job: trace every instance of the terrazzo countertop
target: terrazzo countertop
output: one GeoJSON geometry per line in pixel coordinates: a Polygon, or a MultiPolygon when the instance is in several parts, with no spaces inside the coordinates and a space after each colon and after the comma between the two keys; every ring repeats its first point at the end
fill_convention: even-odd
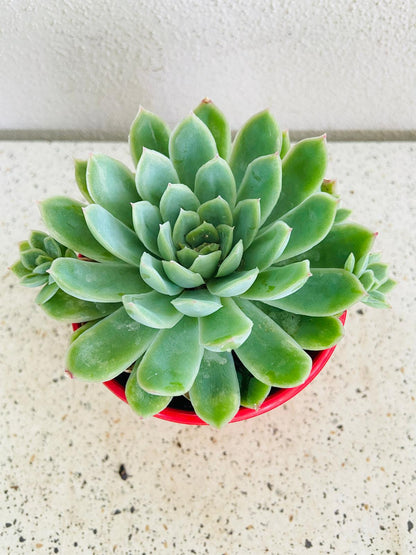
{"type": "Polygon", "coordinates": [[[392,311],[380,311],[357,305],[348,315],[345,336],[327,367],[301,394],[273,412],[217,431],[208,427],[186,427],[152,418],[142,421],[101,385],[68,380],[64,374],[64,354],[70,334],[69,326],[50,320],[33,302],[34,290],[21,288],[5,268],[17,258],[17,241],[27,238],[30,228],[42,228],[35,201],[59,193],[77,197],[71,159],[100,151],[128,162],[127,145],[118,143],[0,142],[2,299],[0,303],[1,375],[1,454],[0,553],[10,553],[185,554],[368,554],[410,554],[416,552],[415,474],[416,470],[415,279],[416,212],[415,143],[330,143],[328,177],[337,177],[344,206],[354,209],[354,219],[380,232],[376,243],[399,283],[391,295],[392,311]]]}

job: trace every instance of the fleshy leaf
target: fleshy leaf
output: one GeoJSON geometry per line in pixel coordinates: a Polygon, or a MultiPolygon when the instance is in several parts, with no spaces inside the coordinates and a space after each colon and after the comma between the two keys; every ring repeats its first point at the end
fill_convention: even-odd
{"type": "Polygon", "coordinates": [[[323,179],[323,180],[320,187],[320,191],[335,196],[333,197],[337,197],[336,192],[336,180],[334,179],[323,179]]]}
{"type": "Polygon", "coordinates": [[[391,307],[387,302],[384,294],[377,290],[376,290],[369,292],[369,295],[362,300],[363,304],[365,304],[371,307],[375,308],[384,309],[391,308],[391,307]]]}
{"type": "Polygon", "coordinates": [[[215,243],[219,241],[219,235],[215,227],[211,224],[206,222],[202,222],[199,226],[192,230],[187,234],[185,238],[187,242],[191,247],[196,248],[202,245],[209,243],[215,243]]]}
{"type": "Polygon", "coordinates": [[[159,251],[157,243],[157,238],[162,220],[159,208],[148,201],[139,201],[131,205],[134,229],[140,240],[147,249],[153,253],[159,256],[159,251]]]}
{"type": "Polygon", "coordinates": [[[268,219],[268,222],[275,221],[282,215],[290,211],[318,189],[322,182],[326,168],[327,160],[327,152],[325,136],[307,139],[302,140],[292,147],[282,163],[282,184],[281,193],[275,206],[268,219]]]}
{"type": "Polygon", "coordinates": [[[303,287],[294,293],[281,299],[264,301],[268,304],[295,314],[301,314],[309,316],[329,316],[338,314],[364,298],[366,293],[361,283],[353,274],[342,269],[326,268],[320,269],[311,269],[312,276],[308,279],[303,287]]]}
{"type": "Polygon", "coordinates": [[[38,249],[33,249],[31,248],[21,253],[21,257],[20,259],[24,267],[29,270],[33,271],[33,269],[37,266],[37,262],[36,262],[38,257],[43,255],[44,254],[42,250],[38,249]]]}
{"type": "Polygon", "coordinates": [[[134,266],[139,266],[141,256],[144,252],[144,248],[137,236],[131,229],[116,218],[109,212],[99,205],[93,204],[84,209],[85,220],[90,231],[97,241],[107,250],[112,254],[120,259],[134,266]]]}
{"type": "Polygon", "coordinates": [[[396,281],[392,279],[388,278],[383,284],[378,287],[378,291],[381,293],[386,294],[390,292],[395,286],[396,285],[396,281]]]}
{"type": "Polygon", "coordinates": [[[79,253],[94,260],[101,261],[116,261],[117,259],[104,248],[94,237],[91,233],[86,223],[82,209],[84,205],[77,201],[66,197],[59,196],[52,197],[40,203],[40,210],[43,220],[54,238],[61,243],[79,253]]]}
{"type": "Polygon", "coordinates": [[[38,305],[42,305],[43,304],[52,298],[59,289],[58,284],[54,283],[49,284],[49,283],[45,285],[44,286],[38,294],[35,299],[35,301],[38,305]]]}
{"type": "Polygon", "coordinates": [[[236,207],[234,213],[234,219],[235,223],[234,232],[234,244],[238,242],[241,238],[243,240],[244,250],[249,247],[256,235],[260,225],[261,212],[260,205],[260,199],[247,199],[239,202],[236,207]]]}
{"type": "Polygon", "coordinates": [[[145,148],[137,166],[135,181],[137,189],[142,199],[146,200],[155,205],[158,206],[161,198],[169,183],[178,183],[179,179],[170,159],[159,152],[145,148]]]}
{"type": "Polygon", "coordinates": [[[260,157],[252,161],[248,166],[238,192],[237,198],[237,202],[246,199],[260,199],[260,208],[261,212],[260,225],[264,223],[271,212],[277,201],[280,193],[282,176],[281,161],[278,153],[260,157]]]}
{"type": "Polygon", "coordinates": [[[140,323],[148,327],[162,329],[167,328],[171,328],[176,325],[183,315],[171,304],[172,298],[156,291],[152,291],[147,293],[135,295],[124,295],[122,300],[126,311],[131,318],[140,323]]]}
{"type": "Polygon", "coordinates": [[[214,137],[219,155],[225,160],[227,160],[229,156],[231,148],[231,131],[227,120],[224,115],[212,101],[206,98],[204,98],[194,111],[195,115],[204,122],[211,132],[212,136],[214,137]]]}
{"type": "Polygon", "coordinates": [[[160,256],[166,260],[176,260],[176,251],[174,243],[173,243],[171,226],[169,221],[161,224],[157,238],[157,245],[160,256]]]}
{"type": "Polygon", "coordinates": [[[230,251],[233,245],[233,238],[234,234],[233,227],[228,226],[223,224],[216,227],[219,237],[219,241],[220,249],[222,254],[222,258],[226,257],[230,251]]]}
{"type": "Polygon", "coordinates": [[[88,190],[94,202],[102,206],[118,219],[128,226],[132,228],[132,217],[130,204],[139,200],[139,197],[136,189],[134,175],[124,164],[108,156],[99,154],[91,156],[88,162],[87,171],[87,178],[88,190]]]}
{"type": "Polygon", "coordinates": [[[142,151],[144,147],[161,153],[168,156],[168,147],[170,131],[167,125],[157,116],[151,112],[140,107],[139,111],[131,126],[129,134],[129,144],[132,157],[135,167],[142,156],[142,151]]]}
{"type": "Polygon", "coordinates": [[[176,295],[182,291],[182,287],[180,287],[169,280],[163,268],[162,262],[145,252],[142,256],[140,264],[140,273],[144,282],[156,291],[165,295],[173,296],[176,295]]]}
{"type": "Polygon", "coordinates": [[[33,230],[30,235],[29,239],[29,243],[31,248],[36,248],[42,250],[46,249],[45,248],[44,241],[48,236],[47,234],[41,231],[35,230],[33,230]]]}
{"type": "Polygon", "coordinates": [[[338,343],[343,336],[344,332],[343,326],[338,318],[333,316],[319,317],[304,316],[290,313],[262,303],[255,303],[262,311],[272,319],[298,343],[303,349],[317,351],[330,348],[338,343]]]}
{"type": "Polygon", "coordinates": [[[190,270],[182,266],[175,261],[167,261],[163,260],[162,264],[166,274],[171,281],[181,287],[188,288],[198,287],[204,283],[204,281],[201,275],[190,270]]]}
{"type": "Polygon", "coordinates": [[[269,266],[278,259],[288,243],[292,229],[284,222],[278,221],[260,231],[248,249],[244,252],[243,267],[246,269],[257,267],[261,271],[269,266]]]}
{"type": "Polygon", "coordinates": [[[26,251],[27,250],[31,249],[32,247],[28,241],[22,241],[20,242],[19,243],[19,252],[22,253],[26,251]]]}
{"type": "Polygon", "coordinates": [[[172,133],[169,143],[169,154],[181,182],[185,184],[193,190],[196,174],[199,169],[203,165],[217,154],[217,149],[215,140],[207,126],[193,113],[179,123],[172,133]]]}
{"type": "Polygon", "coordinates": [[[81,193],[84,197],[90,204],[94,202],[88,190],[86,175],[87,170],[88,160],[84,160],[74,159],[75,178],[76,182],[81,193]]]}
{"type": "Polygon", "coordinates": [[[374,242],[374,234],[364,226],[354,223],[341,223],[334,226],[325,238],[311,249],[305,252],[301,256],[302,259],[306,258],[310,260],[312,266],[324,268],[343,268],[345,261],[352,251],[356,260],[358,260],[369,252],[374,242]]]}
{"type": "Polygon", "coordinates": [[[366,270],[360,275],[359,279],[366,291],[369,291],[375,282],[375,278],[374,273],[370,270],[366,270]]]}
{"type": "Polygon", "coordinates": [[[283,159],[289,151],[291,147],[290,135],[288,130],[284,130],[283,132],[282,130],[282,143],[280,153],[280,158],[283,159]]]}
{"type": "Polygon", "coordinates": [[[337,200],[333,197],[325,193],[315,193],[281,218],[292,230],[288,243],[278,261],[286,260],[299,254],[303,253],[324,239],[330,230],[334,221],[337,205],[337,200]]]}
{"type": "Polygon", "coordinates": [[[169,184],[161,198],[160,205],[160,210],[163,221],[169,221],[173,229],[175,224],[175,223],[180,213],[181,209],[189,211],[196,211],[199,206],[199,202],[193,191],[188,186],[181,184],[169,184]]]}
{"type": "Polygon", "coordinates": [[[354,267],[355,263],[355,258],[353,253],[350,253],[344,265],[344,269],[348,271],[353,272],[354,267]]]}
{"type": "Polygon", "coordinates": [[[187,268],[189,268],[197,257],[200,256],[198,252],[186,246],[178,251],[177,252],[177,257],[181,265],[187,268]]]}
{"type": "Polygon", "coordinates": [[[76,378],[94,382],[99,382],[111,380],[125,370],[144,353],[156,335],[158,331],[140,324],[130,318],[123,307],[122,307],[93,326],[77,338],[71,345],[67,353],[67,368],[76,378]]]}
{"type": "Polygon", "coordinates": [[[259,157],[280,152],[281,146],[281,133],[276,121],[267,109],[255,115],[248,120],[238,133],[234,141],[230,158],[230,166],[234,175],[238,189],[246,171],[248,165],[254,160],[259,157]]]}
{"type": "Polygon", "coordinates": [[[68,258],[59,258],[54,261],[49,271],[59,287],[70,295],[85,300],[93,302],[121,302],[123,294],[146,293],[149,289],[142,279],[137,268],[123,264],[107,263],[96,263],[68,258]]]}
{"type": "Polygon", "coordinates": [[[181,295],[171,301],[175,308],[184,314],[191,317],[203,317],[213,313],[220,309],[222,305],[219,297],[213,295],[205,289],[198,289],[194,290],[184,290],[181,295]]]}
{"type": "Polygon", "coordinates": [[[202,420],[215,427],[220,428],[234,417],[240,406],[240,396],[239,385],[233,359],[231,353],[215,353],[205,349],[199,371],[191,388],[189,393],[191,402],[196,413],[202,420]]]}
{"type": "Polygon", "coordinates": [[[213,279],[207,282],[207,288],[212,294],[224,297],[234,297],[242,294],[250,288],[256,279],[259,271],[255,268],[250,270],[242,272],[235,272],[226,276],[213,279]]]}
{"type": "Polygon", "coordinates": [[[200,342],[204,345],[206,349],[217,352],[229,351],[238,347],[244,343],[250,334],[252,326],[251,320],[242,312],[232,299],[228,298],[222,298],[221,301],[223,305],[221,309],[211,314],[200,319],[199,323],[200,329],[200,342]]]}
{"type": "Polygon", "coordinates": [[[240,265],[244,251],[243,244],[242,240],[240,239],[223,261],[220,266],[217,272],[216,277],[220,277],[229,275],[236,270],[240,265]]]}
{"type": "Polygon", "coordinates": [[[200,254],[194,261],[189,269],[194,272],[200,275],[205,279],[211,278],[214,274],[216,270],[222,253],[218,250],[207,254],[200,254]]]}
{"type": "Polygon", "coordinates": [[[175,327],[168,330],[161,330],[146,352],[138,367],[138,381],[140,386],[150,393],[161,395],[180,395],[189,391],[198,372],[203,353],[203,349],[199,342],[198,331],[198,323],[197,319],[184,316],[175,327]]]}
{"type": "Polygon", "coordinates": [[[352,212],[351,210],[344,208],[339,208],[336,213],[334,223],[339,223],[343,222],[349,217],[352,212]]]}
{"type": "Polygon", "coordinates": [[[26,268],[19,259],[18,261],[13,264],[10,268],[11,271],[19,278],[21,278],[31,273],[31,270],[26,268]]]}
{"type": "Polygon", "coordinates": [[[38,265],[37,266],[33,271],[34,274],[46,274],[50,267],[52,263],[52,261],[47,261],[43,263],[38,265]]]}
{"type": "Polygon", "coordinates": [[[153,395],[147,392],[140,387],[137,377],[137,372],[140,361],[139,359],[134,365],[126,384],[125,389],[126,399],[130,407],[143,418],[155,415],[163,410],[171,402],[172,396],[153,395]]]}
{"type": "Polygon", "coordinates": [[[271,386],[284,388],[297,386],[303,383],[309,375],[312,365],[312,361],[308,354],[279,326],[250,301],[238,299],[237,304],[253,323],[252,331],[245,343],[236,350],[237,356],[250,372],[260,381],[271,386]]]}
{"type": "Polygon", "coordinates": [[[229,204],[220,196],[217,197],[206,202],[199,206],[197,211],[202,221],[208,222],[212,224],[216,227],[219,225],[224,224],[232,227],[233,221],[233,216],[229,204]]]}
{"type": "Polygon", "coordinates": [[[52,259],[60,257],[64,254],[63,253],[59,244],[56,240],[51,237],[46,237],[44,240],[45,251],[52,259]]]}
{"type": "Polygon", "coordinates": [[[233,174],[229,166],[225,160],[217,156],[205,164],[198,170],[195,180],[195,192],[201,203],[206,202],[219,196],[226,200],[230,207],[233,208],[236,200],[236,186],[233,174]]]}
{"type": "Polygon", "coordinates": [[[252,375],[245,367],[238,358],[236,355],[234,358],[235,366],[237,370],[237,376],[239,381],[241,401],[240,399],[240,405],[254,410],[258,410],[271,391],[271,386],[263,383],[252,375]]]}
{"type": "Polygon", "coordinates": [[[282,298],[292,294],[304,286],[310,276],[309,261],[304,261],[281,267],[271,267],[260,273],[254,283],[242,296],[252,300],[273,300],[282,298]]]}
{"type": "Polygon", "coordinates": [[[41,274],[31,273],[24,276],[20,279],[20,284],[26,287],[36,287],[44,285],[48,282],[48,276],[44,274],[41,274]]]}
{"type": "Polygon", "coordinates": [[[173,240],[174,244],[178,247],[182,247],[186,244],[185,238],[188,233],[192,230],[199,226],[201,222],[199,215],[195,211],[184,210],[181,208],[173,229],[173,240]]]}
{"type": "Polygon", "coordinates": [[[369,270],[373,271],[375,278],[380,286],[382,284],[388,279],[388,265],[383,263],[377,262],[373,263],[370,263],[367,268],[369,270]]]}
{"type": "Polygon", "coordinates": [[[79,299],[69,295],[62,290],[58,290],[50,299],[40,306],[49,316],[58,320],[62,320],[74,323],[86,322],[91,320],[95,320],[103,317],[117,310],[122,305],[119,303],[95,303],[79,299]]]}

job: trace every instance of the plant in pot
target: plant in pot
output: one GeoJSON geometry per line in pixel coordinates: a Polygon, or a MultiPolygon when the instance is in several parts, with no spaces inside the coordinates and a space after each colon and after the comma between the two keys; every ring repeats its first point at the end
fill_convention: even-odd
{"type": "Polygon", "coordinates": [[[325,136],[305,139],[292,146],[287,132],[282,132],[268,110],[253,116],[238,132],[232,145],[229,124],[219,109],[207,98],[171,132],[159,117],[141,108],[131,127],[129,140],[135,171],[105,155],[92,155],[88,161],[75,161],[75,178],[86,203],[59,195],[39,203],[41,214],[50,235],[36,230],[20,245],[21,257],[11,268],[24,286],[43,286],[35,300],[52,318],[74,323],[74,331],[67,355],[67,370],[77,379],[108,383],[141,416],[157,415],[170,419],[176,409],[180,421],[221,425],[260,413],[270,398],[288,398],[315,376],[344,332],[339,316],[359,300],[373,307],[387,307],[385,295],[394,285],[378,255],[370,253],[376,235],[361,225],[349,221],[350,211],[340,207],[334,181],[324,179],[327,157],[325,136]]]}

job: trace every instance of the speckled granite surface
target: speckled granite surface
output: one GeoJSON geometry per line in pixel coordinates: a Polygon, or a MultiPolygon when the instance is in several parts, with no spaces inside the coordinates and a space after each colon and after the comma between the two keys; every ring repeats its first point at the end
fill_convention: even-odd
{"type": "Polygon", "coordinates": [[[344,206],[354,209],[355,219],[380,232],[377,243],[399,284],[391,296],[393,310],[380,312],[360,305],[349,313],[345,337],[328,366],[309,387],[283,407],[258,418],[215,431],[206,427],[183,427],[155,419],[141,421],[103,387],[68,380],[63,373],[64,352],[70,333],[68,326],[50,320],[32,302],[34,291],[19,287],[5,268],[17,258],[17,241],[26,238],[29,229],[41,227],[35,201],[56,193],[77,196],[72,176],[72,157],[83,157],[92,151],[100,151],[128,161],[127,146],[118,144],[0,142],[1,218],[1,296],[0,309],[1,373],[1,447],[0,553],[18,553],[223,554],[403,554],[416,553],[416,456],[415,345],[416,145],[411,143],[333,143],[328,146],[331,160],[327,175],[338,178],[344,206]],[[128,477],[124,481],[118,471],[123,463],[128,477]]]}

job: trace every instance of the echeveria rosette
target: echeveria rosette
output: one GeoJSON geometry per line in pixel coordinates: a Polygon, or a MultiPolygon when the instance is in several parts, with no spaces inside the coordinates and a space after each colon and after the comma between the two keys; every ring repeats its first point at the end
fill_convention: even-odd
{"type": "Polygon", "coordinates": [[[313,361],[307,352],[332,347],[342,336],[342,326],[336,316],[360,300],[375,306],[385,306],[384,294],[392,284],[385,266],[369,254],[375,235],[360,225],[346,222],[349,212],[339,208],[333,181],[324,179],[327,158],[325,137],[306,139],[291,147],[288,132],[282,133],[268,110],[253,116],[237,135],[231,148],[231,134],[227,121],[215,105],[205,100],[172,131],[156,115],[141,109],[131,127],[129,141],[136,172],[108,156],[94,155],[87,161],[76,161],[76,180],[89,205],[64,197],[54,197],[41,203],[41,214],[52,236],[63,245],[83,255],[87,260],[58,257],[47,271],[59,290],[41,305],[51,316],[86,323],[75,333],[67,357],[68,370],[76,377],[92,381],[106,381],[133,367],[125,389],[128,402],[143,417],[160,412],[174,396],[187,395],[201,419],[218,427],[232,419],[241,405],[257,409],[273,387],[293,387],[306,381],[313,361]]]}

